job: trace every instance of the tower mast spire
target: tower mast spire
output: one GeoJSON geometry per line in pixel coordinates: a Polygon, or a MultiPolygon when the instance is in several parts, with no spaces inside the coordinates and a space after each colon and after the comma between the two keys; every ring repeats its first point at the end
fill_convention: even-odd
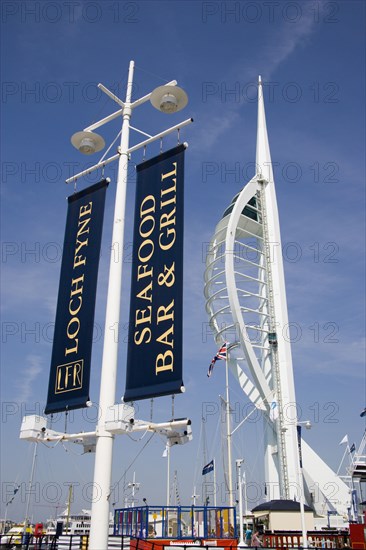
{"type": "Polygon", "coordinates": [[[297,465],[296,430],[296,403],[293,373],[291,349],[286,333],[288,326],[287,306],[279,219],[265,113],[263,87],[260,75],[258,81],[258,110],[256,158],[257,172],[267,181],[260,192],[263,230],[263,262],[266,274],[265,279],[269,332],[268,336],[263,334],[262,342],[268,337],[271,348],[271,353],[262,357],[262,369],[270,374],[271,382],[271,388],[274,392],[274,398],[278,413],[276,421],[272,423],[272,430],[266,430],[269,434],[267,439],[266,460],[266,479],[273,479],[273,469],[277,470],[279,486],[279,498],[291,499],[290,484],[296,480],[297,465]],[[288,410],[289,405],[294,408],[292,412],[288,410]],[[273,449],[277,449],[277,453],[273,453],[273,449]],[[288,422],[290,416],[293,422],[288,422]]]}

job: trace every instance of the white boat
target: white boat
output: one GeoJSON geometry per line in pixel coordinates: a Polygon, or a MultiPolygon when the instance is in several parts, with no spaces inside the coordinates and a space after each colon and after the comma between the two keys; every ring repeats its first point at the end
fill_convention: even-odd
{"type": "Polygon", "coordinates": [[[19,525],[14,525],[4,534],[0,535],[0,542],[1,546],[4,545],[18,545],[22,542],[24,535],[30,535],[33,533],[33,529],[27,526],[25,534],[24,531],[24,524],[17,524],[19,525]]]}
{"type": "MultiPolygon", "coordinates": [[[[46,523],[45,534],[49,536],[61,535],[89,535],[91,520],[91,511],[83,508],[80,513],[74,514],[68,513],[68,509],[65,509],[63,513],[59,517],[48,519],[46,523]]],[[[113,513],[110,514],[109,529],[109,534],[113,534],[114,525],[113,518],[113,513]]]]}

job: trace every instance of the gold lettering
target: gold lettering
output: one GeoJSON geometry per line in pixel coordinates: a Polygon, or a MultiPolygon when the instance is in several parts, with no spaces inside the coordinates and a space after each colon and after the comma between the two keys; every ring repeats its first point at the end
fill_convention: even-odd
{"type": "Polygon", "coordinates": [[[153,216],[149,215],[148,215],[141,220],[139,228],[139,233],[142,238],[146,238],[150,236],[154,229],[155,225],[155,220],[153,216]],[[147,231],[143,232],[142,229],[143,225],[149,220],[153,221],[152,222],[151,226],[147,231]]]}
{"type": "Polygon", "coordinates": [[[135,332],[134,337],[134,341],[136,345],[140,345],[142,343],[145,336],[146,334],[148,339],[144,341],[146,342],[143,343],[149,343],[151,340],[151,329],[148,327],[144,327],[141,333],[138,331],[135,332]]]}
{"type": "Polygon", "coordinates": [[[137,279],[138,281],[143,278],[148,276],[151,277],[152,277],[153,273],[153,268],[152,268],[148,270],[148,266],[147,265],[139,264],[137,270],[137,279]]]}
{"type": "Polygon", "coordinates": [[[164,306],[160,306],[157,311],[157,324],[158,324],[162,321],[170,320],[173,321],[174,319],[174,298],[171,303],[166,307],[164,306]]]}
{"type": "Polygon", "coordinates": [[[173,371],[174,356],[172,351],[171,350],[167,350],[164,354],[158,354],[157,358],[156,359],[156,365],[155,367],[156,371],[156,375],[157,375],[161,372],[167,371],[168,370],[173,371]]]}
{"type": "Polygon", "coordinates": [[[89,233],[90,229],[90,227],[88,227],[87,226],[89,223],[91,219],[92,218],[88,218],[83,221],[79,221],[78,226],[81,226],[77,233],[77,237],[84,234],[85,233],[89,233]],[[87,229],[85,229],[86,227],[87,227],[87,229]]]}
{"type": "Polygon", "coordinates": [[[86,258],[81,255],[77,256],[75,254],[73,268],[79,267],[81,265],[85,265],[86,263],[86,258]]]}
{"type": "Polygon", "coordinates": [[[61,375],[62,373],[61,368],[58,368],[57,371],[57,384],[56,391],[60,391],[62,389],[60,383],[61,385],[61,375]]]}
{"type": "Polygon", "coordinates": [[[85,215],[90,214],[91,214],[92,210],[92,201],[91,201],[86,205],[82,205],[79,210],[79,218],[85,215]]]}
{"type": "Polygon", "coordinates": [[[71,353],[77,353],[78,351],[78,345],[79,339],[77,338],[75,338],[75,347],[73,348],[65,348],[65,356],[70,354],[71,353]]]}
{"type": "MultiPolygon", "coordinates": [[[[171,192],[176,192],[176,178],[172,178],[172,180],[174,183],[170,188],[164,189],[161,190],[161,196],[162,198],[164,194],[165,195],[171,192]]],[[[162,208],[162,206],[159,207],[162,208]]]]}
{"type": "Polygon", "coordinates": [[[72,317],[74,318],[71,318],[67,326],[67,335],[69,339],[74,339],[77,335],[80,329],[80,320],[76,317],[72,317]],[[76,328],[74,332],[72,333],[70,333],[70,329],[72,324],[73,324],[76,323],[76,328]]]}
{"type": "Polygon", "coordinates": [[[79,283],[83,283],[84,281],[84,274],[79,277],[75,279],[72,279],[71,286],[72,288],[75,284],[75,288],[73,291],[72,289],[70,295],[71,299],[74,295],[78,294],[81,294],[83,291],[83,286],[79,287],[79,283]]]}
{"type": "Polygon", "coordinates": [[[78,253],[79,254],[80,249],[84,246],[87,246],[88,244],[88,238],[84,241],[79,241],[77,238],[76,243],[78,245],[75,249],[75,257],[78,253]]]}
{"type": "Polygon", "coordinates": [[[161,181],[165,181],[163,180],[165,179],[172,176],[176,175],[177,166],[177,162],[173,162],[174,169],[170,172],[166,174],[162,174],[161,177],[161,181]]]}
{"type": "Polygon", "coordinates": [[[171,219],[170,219],[173,214],[175,214],[176,210],[175,206],[172,211],[169,214],[163,213],[160,218],[160,230],[165,227],[173,224],[174,226],[176,222],[176,220],[175,216],[171,219]]]}
{"type": "Polygon", "coordinates": [[[171,325],[170,328],[165,331],[162,335],[157,338],[157,342],[167,345],[173,348],[174,346],[174,340],[173,338],[170,342],[168,339],[169,336],[174,334],[174,325],[171,325]]]}
{"type": "Polygon", "coordinates": [[[76,363],[74,364],[73,381],[73,386],[76,386],[76,382],[77,382],[79,387],[82,387],[82,366],[80,363],[76,363]]]}
{"type": "Polygon", "coordinates": [[[138,251],[138,257],[141,262],[148,262],[151,258],[154,252],[154,244],[152,240],[150,239],[145,239],[140,245],[138,251]],[[142,255],[142,251],[145,246],[148,246],[146,245],[150,245],[151,249],[150,253],[147,253],[147,255],[143,257],[142,255]]]}
{"type": "Polygon", "coordinates": [[[139,324],[146,323],[151,323],[151,314],[152,306],[147,306],[147,308],[142,310],[138,309],[135,313],[135,327],[139,324]],[[148,312],[147,314],[144,312],[148,312]]]}
{"type": "MultiPolygon", "coordinates": [[[[164,208],[165,207],[170,204],[176,204],[176,196],[175,194],[172,198],[165,201],[161,201],[160,204],[160,209],[164,208]]],[[[167,191],[169,191],[168,189],[167,191]]],[[[163,195],[163,192],[162,193],[163,195]]]]}
{"type": "Polygon", "coordinates": [[[71,299],[69,302],[69,313],[73,316],[77,315],[79,312],[81,308],[82,304],[82,297],[80,296],[78,296],[79,303],[75,310],[74,308],[73,310],[72,305],[73,300],[71,299]]]}
{"type": "Polygon", "coordinates": [[[172,235],[172,239],[168,240],[167,244],[163,244],[162,239],[164,237],[164,233],[160,233],[159,238],[159,245],[162,250],[166,250],[170,249],[173,245],[175,241],[176,237],[176,233],[175,228],[170,228],[166,233],[165,237],[170,237],[168,236],[172,235]]]}
{"type": "Polygon", "coordinates": [[[67,389],[68,387],[68,383],[69,377],[73,374],[71,373],[73,372],[69,373],[70,369],[74,368],[73,367],[73,364],[70,364],[65,366],[65,374],[64,385],[64,389],[67,389]]]}
{"type": "Polygon", "coordinates": [[[137,298],[144,299],[149,301],[152,302],[152,292],[149,296],[148,292],[150,291],[151,293],[152,289],[152,280],[147,286],[136,295],[137,298]]]}
{"type": "Polygon", "coordinates": [[[66,364],[57,366],[56,377],[55,393],[59,393],[73,391],[82,388],[83,384],[83,359],[82,359],[66,364]]]}
{"type": "Polygon", "coordinates": [[[145,197],[141,203],[140,208],[140,216],[141,218],[147,214],[148,214],[151,212],[155,212],[155,198],[153,195],[149,195],[145,197]],[[151,206],[145,209],[142,207],[144,207],[146,202],[148,202],[149,200],[152,204],[151,206]]]}

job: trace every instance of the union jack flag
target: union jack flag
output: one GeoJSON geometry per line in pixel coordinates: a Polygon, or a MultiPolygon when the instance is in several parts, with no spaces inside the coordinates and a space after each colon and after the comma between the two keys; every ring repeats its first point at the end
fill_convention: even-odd
{"type": "Polygon", "coordinates": [[[217,360],[226,360],[227,356],[227,348],[229,344],[228,342],[225,342],[219,349],[215,356],[213,358],[209,366],[208,373],[207,371],[207,376],[210,377],[213,371],[214,366],[217,360]]]}

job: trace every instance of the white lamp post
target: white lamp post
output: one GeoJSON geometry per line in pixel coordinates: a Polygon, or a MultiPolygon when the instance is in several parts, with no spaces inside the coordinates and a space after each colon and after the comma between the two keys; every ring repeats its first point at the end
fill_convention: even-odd
{"type": "Polygon", "coordinates": [[[177,87],[174,80],[166,86],[162,86],[136,101],[131,101],[134,68],[134,64],[132,60],[129,65],[126,99],[122,101],[100,83],[98,87],[120,106],[119,110],[79,132],[72,137],[72,144],[84,154],[90,154],[101,149],[104,144],[103,139],[92,131],[119,116],[123,118],[119,153],[106,160],[101,161],[94,166],[66,180],[69,183],[113,161],[118,159],[118,173],[113,226],[112,247],[120,252],[118,260],[111,253],[107,301],[99,402],[99,418],[96,430],[96,449],[94,473],[93,496],[89,545],[89,550],[99,550],[108,548],[108,534],[113,444],[114,435],[105,429],[107,410],[114,405],[115,401],[118,350],[118,341],[112,327],[119,327],[123,260],[120,254],[123,249],[128,162],[130,153],[167,134],[190,123],[192,119],[187,120],[154,136],[150,136],[139,144],[129,148],[130,119],[134,108],[150,100],[153,106],[166,113],[177,112],[185,106],[188,100],[184,91],[177,87]]]}
{"type": "Polygon", "coordinates": [[[240,534],[239,538],[238,547],[241,548],[245,546],[244,538],[243,521],[243,510],[242,487],[242,483],[241,466],[243,462],[243,459],[237,459],[236,461],[237,473],[238,487],[239,495],[239,524],[240,534]]]}

